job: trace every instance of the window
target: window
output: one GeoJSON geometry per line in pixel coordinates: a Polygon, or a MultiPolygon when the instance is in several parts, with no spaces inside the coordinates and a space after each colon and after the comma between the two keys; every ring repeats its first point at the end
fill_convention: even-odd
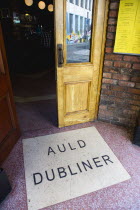
{"type": "Polygon", "coordinates": [[[84,7],[84,0],[81,0],[81,7],[84,7]]]}
{"type": "Polygon", "coordinates": [[[80,32],[82,35],[83,31],[83,17],[80,17],[80,32]]]}
{"type": "MultiPolygon", "coordinates": [[[[75,5],[71,4],[71,6],[73,7],[69,8],[69,4],[67,1],[66,10],[67,8],[68,17],[66,21],[66,47],[67,54],[66,55],[66,62],[69,63],[80,63],[91,62],[91,44],[92,30],[91,25],[92,27],[92,11],[89,11],[89,1],[87,1],[87,9],[85,9],[85,0],[76,2],[76,0],[74,0],[74,3],[75,5]],[[77,3],[79,2],[79,6],[76,6],[76,3],[77,3]],[[76,53],[76,57],[75,55],[76,53]]],[[[91,0],[91,5],[93,1],[94,0],[91,0]]]]}
{"type": "Polygon", "coordinates": [[[87,31],[87,18],[85,18],[84,21],[84,32],[86,35],[87,31]]]}
{"type": "Polygon", "coordinates": [[[73,14],[70,14],[70,33],[74,32],[73,31],[73,14]]]}
{"type": "Polygon", "coordinates": [[[75,15],[75,33],[78,33],[78,15],[75,15]]]}
{"type": "Polygon", "coordinates": [[[91,12],[91,0],[89,0],[89,9],[91,12]]]}
{"type": "MultiPolygon", "coordinates": [[[[69,22],[69,14],[67,12],[66,17],[66,22],[67,26],[68,26],[69,22]]],[[[69,28],[70,27],[67,27],[67,33],[68,35],[70,33],[69,28]]]]}
{"type": "Polygon", "coordinates": [[[75,3],[78,7],[79,3],[79,0],[75,0],[75,3]]]}
{"type": "Polygon", "coordinates": [[[73,1],[75,0],[70,0],[70,3],[75,3],[73,1]]]}
{"type": "Polygon", "coordinates": [[[89,8],[88,7],[88,0],[85,0],[85,9],[89,8]]]}

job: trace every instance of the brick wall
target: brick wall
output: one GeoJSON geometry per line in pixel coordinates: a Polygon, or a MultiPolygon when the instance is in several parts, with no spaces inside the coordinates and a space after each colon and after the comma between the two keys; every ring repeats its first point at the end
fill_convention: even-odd
{"type": "Polygon", "coordinates": [[[108,23],[107,34],[104,63],[103,71],[103,75],[101,95],[100,102],[98,119],[104,121],[110,122],[111,123],[125,125],[130,127],[135,125],[138,114],[140,110],[140,56],[125,55],[119,54],[114,54],[113,51],[114,44],[118,12],[119,4],[119,0],[110,0],[110,6],[108,23]]]}

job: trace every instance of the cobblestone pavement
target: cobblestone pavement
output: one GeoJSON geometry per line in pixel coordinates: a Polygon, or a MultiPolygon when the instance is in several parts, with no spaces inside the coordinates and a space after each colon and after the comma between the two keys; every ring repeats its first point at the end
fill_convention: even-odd
{"type": "Polygon", "coordinates": [[[70,63],[78,63],[89,62],[90,48],[90,42],[85,42],[87,43],[78,43],[66,45],[68,46],[67,49],[67,62],[70,63]]]}

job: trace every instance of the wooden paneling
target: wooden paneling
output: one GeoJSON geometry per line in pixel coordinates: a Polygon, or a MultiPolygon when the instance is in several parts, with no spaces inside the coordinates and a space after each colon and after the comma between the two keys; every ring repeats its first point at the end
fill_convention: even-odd
{"type": "Polygon", "coordinates": [[[4,139],[10,132],[13,128],[11,114],[9,110],[9,105],[8,96],[5,97],[1,99],[0,100],[0,144],[4,139]]]}
{"type": "Polygon", "coordinates": [[[69,66],[64,68],[64,70],[63,74],[64,82],[72,82],[83,81],[88,80],[86,81],[91,81],[93,77],[93,64],[92,66],[87,64],[86,66],[69,66]]]}
{"type": "Polygon", "coordinates": [[[88,99],[89,93],[88,95],[89,91],[89,83],[87,82],[82,82],[80,83],[71,83],[65,84],[65,98],[66,110],[66,114],[68,113],[80,111],[89,109],[88,108],[88,99]]]}
{"type": "Polygon", "coordinates": [[[64,123],[67,127],[68,126],[76,124],[83,123],[90,121],[90,118],[89,111],[85,110],[86,111],[81,111],[73,113],[67,114],[64,118],[64,123]]]}
{"type": "Polygon", "coordinates": [[[5,73],[3,60],[2,57],[2,53],[0,48],[0,74],[4,74],[5,73]]]}
{"type": "Polygon", "coordinates": [[[5,76],[1,74],[0,79],[0,96],[2,96],[6,94],[8,89],[6,77],[5,76]]]}
{"type": "Polygon", "coordinates": [[[9,75],[9,71],[8,67],[7,60],[4,43],[1,25],[0,26],[0,166],[2,163],[6,158],[10,152],[20,136],[20,132],[17,119],[13,97],[10,79],[9,75]]]}

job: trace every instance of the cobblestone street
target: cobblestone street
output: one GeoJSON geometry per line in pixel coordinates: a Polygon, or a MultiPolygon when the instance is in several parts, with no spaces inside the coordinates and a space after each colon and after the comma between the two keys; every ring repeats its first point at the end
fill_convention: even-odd
{"type": "Polygon", "coordinates": [[[90,42],[85,42],[83,43],[76,43],[67,45],[67,62],[70,63],[78,63],[89,62],[90,48],[90,42]]]}

